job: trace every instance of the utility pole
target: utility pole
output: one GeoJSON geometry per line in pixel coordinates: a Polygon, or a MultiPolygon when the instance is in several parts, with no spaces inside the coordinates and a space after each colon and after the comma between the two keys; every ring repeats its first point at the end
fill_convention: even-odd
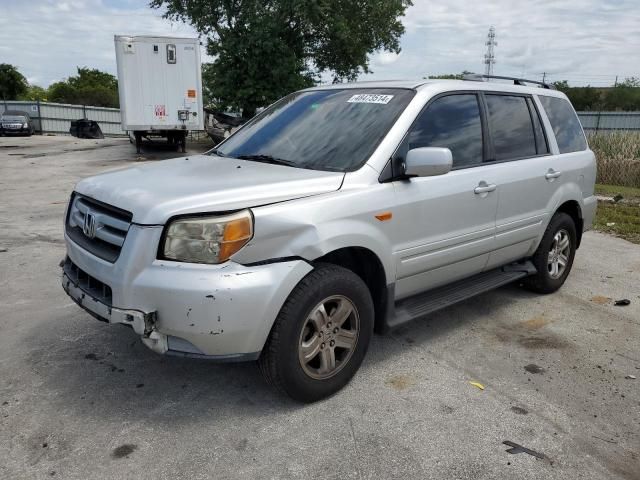
{"type": "Polygon", "coordinates": [[[491,26],[488,34],[486,43],[487,47],[487,51],[484,57],[485,71],[485,75],[493,75],[493,66],[495,63],[494,47],[497,46],[497,42],[495,40],[496,35],[495,32],[495,27],[491,26]]]}
{"type": "Polygon", "coordinates": [[[618,75],[616,75],[614,83],[614,87],[617,87],[618,79],[618,75]]]}

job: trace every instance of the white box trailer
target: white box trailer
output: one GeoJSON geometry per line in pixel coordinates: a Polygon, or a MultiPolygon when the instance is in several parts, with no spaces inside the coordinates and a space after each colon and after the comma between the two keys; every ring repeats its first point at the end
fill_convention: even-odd
{"type": "Polygon", "coordinates": [[[115,35],[115,43],[122,128],[135,138],[136,148],[140,152],[143,137],[165,137],[168,141],[185,151],[186,136],[190,130],[202,130],[204,125],[201,72],[200,47],[198,38],[187,38],[148,36],[133,36],[115,35]]]}

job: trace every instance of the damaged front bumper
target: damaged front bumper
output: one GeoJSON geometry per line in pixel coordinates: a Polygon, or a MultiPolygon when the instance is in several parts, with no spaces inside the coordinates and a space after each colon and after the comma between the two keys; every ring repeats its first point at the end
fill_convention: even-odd
{"type": "Polygon", "coordinates": [[[132,225],[119,258],[112,264],[92,255],[66,236],[67,257],[63,263],[62,285],[67,294],[79,305],[95,317],[108,323],[128,325],[140,336],[145,345],[157,353],[210,359],[218,361],[240,361],[257,359],[267,339],[273,324],[282,306],[295,286],[313,267],[303,259],[290,259],[249,266],[230,261],[217,265],[190,264],[155,259],[155,250],[148,245],[157,245],[161,229],[132,225]]]}
{"type": "MultiPolygon", "coordinates": [[[[93,295],[90,288],[81,289],[79,278],[72,279],[69,271],[63,270],[62,279],[62,287],[73,301],[97,319],[112,324],[121,324],[129,326],[141,337],[144,344],[152,350],[163,355],[168,351],[168,345],[167,336],[158,333],[155,329],[157,312],[145,312],[137,310],[115,308],[102,302],[98,297],[93,295]]],[[[63,262],[63,269],[69,265],[70,261],[68,259],[63,262]]]]}

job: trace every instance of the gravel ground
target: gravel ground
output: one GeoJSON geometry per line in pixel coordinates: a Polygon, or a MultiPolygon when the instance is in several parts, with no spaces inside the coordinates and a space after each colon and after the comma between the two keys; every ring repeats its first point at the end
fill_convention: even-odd
{"type": "Polygon", "coordinates": [[[350,385],[332,398],[312,405],[299,405],[271,391],[253,364],[218,365],[194,360],[161,357],[147,350],[130,330],[97,322],[68,299],[59,285],[59,261],[64,257],[62,214],[74,183],[84,176],[146,160],[160,160],[177,154],[161,149],[138,159],[126,139],[80,140],[69,137],[0,138],[0,478],[217,479],[266,478],[326,479],[533,478],[640,479],[640,381],[624,377],[640,375],[640,246],[602,234],[587,232],[566,285],[554,295],[536,296],[512,285],[467,301],[409,325],[390,335],[375,337],[363,366],[350,385]],[[503,441],[513,441],[545,456],[542,460],[527,453],[509,454],[503,441]],[[613,306],[613,299],[630,298],[630,306],[613,306]],[[480,382],[484,391],[469,382],[480,382]]]}

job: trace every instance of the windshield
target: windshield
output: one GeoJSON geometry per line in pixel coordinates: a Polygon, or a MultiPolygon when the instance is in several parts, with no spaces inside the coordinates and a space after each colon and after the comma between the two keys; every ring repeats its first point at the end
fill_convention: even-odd
{"type": "Polygon", "coordinates": [[[12,115],[2,115],[1,120],[7,122],[14,122],[25,123],[27,122],[26,117],[22,116],[12,115]]]}
{"type": "Polygon", "coordinates": [[[414,95],[412,89],[338,89],[298,92],[285,97],[264,111],[222,144],[214,153],[223,156],[290,165],[301,168],[335,171],[352,171],[364,164],[414,95]]]}

